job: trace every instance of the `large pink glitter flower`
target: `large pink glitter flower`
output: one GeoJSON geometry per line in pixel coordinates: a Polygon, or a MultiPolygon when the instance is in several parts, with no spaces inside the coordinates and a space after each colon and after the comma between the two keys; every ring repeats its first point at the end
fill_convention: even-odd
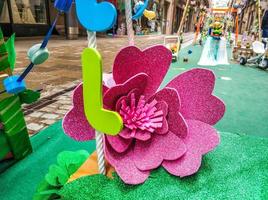
{"type": "MultiPolygon", "coordinates": [[[[123,181],[128,184],[136,184],[143,183],[149,176],[151,170],[162,166],[171,174],[182,177],[194,174],[199,168],[201,164],[202,156],[216,147],[219,142],[219,137],[216,131],[212,126],[221,119],[225,111],[225,107],[222,101],[212,95],[215,82],[215,76],[211,71],[204,69],[193,69],[175,77],[167,86],[160,90],[159,88],[168,70],[171,63],[172,56],[170,51],[164,47],[159,45],[140,51],[137,47],[131,46],[120,51],[115,60],[113,70],[113,76],[115,84],[112,88],[105,88],[103,101],[106,108],[112,110],[116,111],[122,116],[124,127],[118,136],[105,136],[105,154],[106,158],[114,168],[123,181]]],[[[79,85],[74,94],[74,107],[65,117],[63,124],[66,133],[78,140],[92,139],[94,136],[94,131],[87,122],[83,112],[82,85],[79,85]],[[72,121],[81,123],[69,123],[72,121]]]]}

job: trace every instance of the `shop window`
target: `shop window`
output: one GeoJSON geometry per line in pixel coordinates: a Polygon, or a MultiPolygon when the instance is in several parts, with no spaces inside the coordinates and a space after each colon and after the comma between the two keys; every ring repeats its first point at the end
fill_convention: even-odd
{"type": "Polygon", "coordinates": [[[10,20],[8,8],[8,4],[7,0],[2,1],[2,0],[0,2],[0,23],[10,23],[10,20]]]}
{"type": "Polygon", "coordinates": [[[13,20],[15,24],[47,24],[46,7],[46,5],[45,0],[11,0],[11,4],[12,14],[13,20]]]}

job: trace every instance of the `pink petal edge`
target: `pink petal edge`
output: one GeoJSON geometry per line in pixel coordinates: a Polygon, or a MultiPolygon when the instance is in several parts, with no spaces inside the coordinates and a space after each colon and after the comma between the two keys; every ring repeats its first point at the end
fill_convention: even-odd
{"type": "Polygon", "coordinates": [[[154,169],[160,166],[164,159],[165,160],[175,160],[181,157],[186,151],[186,147],[182,140],[172,132],[170,132],[164,135],[160,135],[156,134],[152,136],[151,140],[143,142],[144,141],[138,141],[137,139],[134,149],[134,154],[133,159],[137,168],[144,171],[145,170],[149,170],[154,169]]]}
{"type": "Polygon", "coordinates": [[[122,153],[126,151],[132,142],[132,139],[126,139],[120,136],[121,135],[116,136],[112,136],[106,135],[106,138],[109,143],[113,149],[119,153],[122,153]]]}
{"type": "Polygon", "coordinates": [[[113,71],[113,76],[116,83],[120,84],[124,82],[128,79],[137,74],[142,72],[148,74],[149,77],[147,86],[144,93],[146,96],[150,96],[156,92],[163,80],[168,70],[172,60],[172,56],[171,51],[162,45],[155,45],[157,46],[150,47],[142,51],[138,48],[134,46],[129,46],[121,50],[117,55],[114,62],[113,71]]]}
{"type": "Polygon", "coordinates": [[[113,110],[116,109],[116,102],[123,96],[129,95],[127,94],[134,89],[136,89],[140,92],[143,93],[144,90],[146,86],[148,78],[148,75],[144,73],[140,73],[132,77],[122,84],[119,84],[108,90],[105,94],[103,98],[103,103],[109,108],[113,110]]]}
{"type": "Polygon", "coordinates": [[[162,165],[168,172],[176,176],[185,177],[193,174],[197,172],[201,165],[202,156],[215,148],[220,142],[219,137],[216,130],[211,126],[202,122],[194,120],[186,120],[189,128],[189,132],[186,138],[183,139],[187,147],[187,151],[185,155],[177,160],[171,161],[164,161],[162,165]]]}
{"type": "Polygon", "coordinates": [[[115,169],[115,170],[119,176],[123,181],[125,184],[129,184],[133,185],[140,184],[146,181],[150,174],[150,171],[140,171],[135,165],[133,159],[133,149],[131,148],[126,152],[122,154],[120,154],[114,151],[109,145],[110,144],[106,144],[105,147],[105,156],[107,160],[115,169]]]}
{"type": "Polygon", "coordinates": [[[215,82],[215,77],[214,73],[210,70],[198,68],[196,68],[185,72],[179,75],[170,82],[167,86],[168,87],[176,89],[181,99],[181,109],[180,111],[185,119],[190,119],[202,121],[211,125],[216,124],[223,116],[225,112],[225,106],[223,102],[218,98],[212,94],[214,88],[215,82]]]}
{"type": "Polygon", "coordinates": [[[158,92],[149,99],[154,99],[154,98],[158,101],[163,101],[167,103],[168,107],[168,114],[167,118],[168,120],[168,124],[169,130],[173,132],[175,134],[181,137],[185,137],[187,134],[188,130],[187,123],[186,123],[184,118],[183,117],[180,113],[180,107],[181,103],[180,102],[180,98],[177,92],[174,88],[170,88],[166,87],[158,92]]]}
{"type": "Polygon", "coordinates": [[[78,141],[85,141],[94,139],[95,135],[95,131],[90,125],[87,120],[85,116],[83,102],[83,91],[82,84],[81,82],[74,90],[72,98],[73,100],[73,106],[69,112],[65,115],[62,122],[62,126],[65,133],[72,138],[78,141]]]}

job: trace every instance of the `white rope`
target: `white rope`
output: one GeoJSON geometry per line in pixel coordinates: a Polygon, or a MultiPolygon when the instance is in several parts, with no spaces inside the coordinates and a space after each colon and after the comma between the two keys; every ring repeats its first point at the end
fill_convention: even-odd
{"type": "Polygon", "coordinates": [[[95,48],[96,50],[97,46],[96,33],[97,32],[93,32],[87,31],[88,39],[88,47],[93,48],[95,48]]]}
{"type": "Polygon", "coordinates": [[[132,22],[132,15],[131,0],[125,0],[125,13],[126,17],[127,31],[129,45],[134,45],[134,34],[132,22]]]}
{"type": "Polygon", "coordinates": [[[96,150],[98,158],[98,163],[99,173],[105,175],[106,173],[105,163],[104,150],[103,139],[104,135],[101,133],[97,131],[95,131],[96,141],[96,150]]]}
{"type": "MultiPolygon", "coordinates": [[[[105,175],[106,173],[105,163],[104,148],[103,142],[104,134],[97,131],[95,131],[96,146],[96,150],[98,159],[98,163],[99,173],[105,175]]],[[[95,48],[97,48],[96,32],[93,32],[87,31],[88,37],[88,47],[97,49],[95,48]]]]}

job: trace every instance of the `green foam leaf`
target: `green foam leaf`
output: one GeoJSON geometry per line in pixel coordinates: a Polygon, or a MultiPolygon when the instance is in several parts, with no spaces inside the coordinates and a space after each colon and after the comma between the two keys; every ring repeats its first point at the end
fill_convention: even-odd
{"type": "Polygon", "coordinates": [[[15,34],[13,34],[8,40],[5,45],[8,53],[8,59],[10,66],[11,70],[13,71],[15,67],[16,61],[16,57],[15,42],[15,34]]]}
{"type": "Polygon", "coordinates": [[[49,167],[49,172],[45,175],[45,179],[40,183],[34,196],[34,200],[40,200],[53,199],[53,197],[58,197],[57,193],[62,186],[67,183],[68,180],[73,173],[77,171],[77,170],[85,161],[88,158],[89,154],[87,151],[82,150],[80,151],[73,152],[69,151],[64,151],[59,154],[57,158],[57,164],[54,164],[49,167]]]}
{"type": "Polygon", "coordinates": [[[57,194],[58,190],[55,190],[53,186],[52,186],[45,180],[43,180],[39,185],[37,190],[35,194],[34,195],[33,200],[42,200],[57,199],[55,198],[60,196],[58,195],[57,194]]]}
{"type": "Polygon", "coordinates": [[[81,162],[82,163],[87,159],[89,155],[87,151],[81,150],[82,151],[73,152],[65,151],[60,153],[57,158],[57,161],[60,167],[61,166],[62,168],[66,168],[67,172],[70,174],[72,174],[77,171],[77,169],[81,166],[81,162]]]}
{"type": "Polygon", "coordinates": [[[24,91],[20,93],[19,92],[20,101],[23,103],[30,104],[36,102],[40,97],[40,92],[38,91],[28,90],[28,89],[24,91]]]}
{"type": "Polygon", "coordinates": [[[50,185],[55,186],[61,186],[65,184],[68,180],[68,174],[65,168],[62,168],[56,165],[51,165],[49,169],[49,173],[47,175],[46,173],[45,179],[50,185]]]}

